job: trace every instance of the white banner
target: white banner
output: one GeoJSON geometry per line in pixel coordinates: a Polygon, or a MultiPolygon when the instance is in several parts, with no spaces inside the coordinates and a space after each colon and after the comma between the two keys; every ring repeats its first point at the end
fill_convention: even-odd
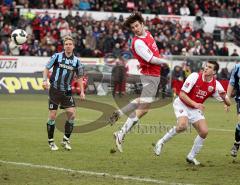
{"type": "MultiPolygon", "coordinates": [[[[51,57],[34,57],[16,56],[0,56],[0,73],[27,73],[42,72],[46,64],[50,58],[51,57]]],[[[83,64],[88,65],[104,65],[103,59],[97,58],[80,58],[80,60],[83,64]]]]}

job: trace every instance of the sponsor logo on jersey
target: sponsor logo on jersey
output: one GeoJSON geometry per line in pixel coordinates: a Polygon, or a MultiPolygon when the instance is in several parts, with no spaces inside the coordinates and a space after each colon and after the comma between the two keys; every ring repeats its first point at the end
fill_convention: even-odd
{"type": "Polygon", "coordinates": [[[70,70],[72,70],[73,72],[74,68],[73,67],[65,64],[59,64],[59,67],[62,68],[70,70]]]}
{"type": "Polygon", "coordinates": [[[207,92],[199,89],[197,93],[196,92],[196,97],[201,98],[199,99],[203,99],[207,96],[207,92]]]}

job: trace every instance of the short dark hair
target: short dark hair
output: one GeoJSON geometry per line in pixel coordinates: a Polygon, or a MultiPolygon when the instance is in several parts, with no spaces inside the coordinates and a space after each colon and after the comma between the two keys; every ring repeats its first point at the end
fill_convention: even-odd
{"type": "Polygon", "coordinates": [[[139,23],[144,23],[144,18],[143,18],[141,13],[139,12],[135,12],[131,14],[126,20],[123,25],[125,26],[123,27],[130,28],[131,24],[137,21],[141,22],[139,23]]]}
{"type": "Polygon", "coordinates": [[[219,69],[219,63],[218,65],[217,61],[209,61],[207,62],[214,65],[214,69],[216,72],[217,73],[219,69]]]}

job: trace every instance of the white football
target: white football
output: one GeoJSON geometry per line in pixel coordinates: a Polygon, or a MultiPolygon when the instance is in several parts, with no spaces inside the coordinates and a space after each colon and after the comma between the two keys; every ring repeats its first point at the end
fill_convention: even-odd
{"type": "Polygon", "coordinates": [[[27,40],[27,35],[26,31],[25,31],[21,29],[17,29],[13,31],[11,35],[11,39],[16,45],[20,45],[24,44],[27,40]]]}

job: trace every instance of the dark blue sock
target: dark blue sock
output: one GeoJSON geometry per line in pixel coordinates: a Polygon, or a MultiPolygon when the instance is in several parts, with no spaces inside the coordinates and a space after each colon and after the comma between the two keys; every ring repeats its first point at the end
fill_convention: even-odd
{"type": "Polygon", "coordinates": [[[240,142],[240,124],[239,122],[236,126],[235,135],[235,140],[236,142],[240,142]]]}

